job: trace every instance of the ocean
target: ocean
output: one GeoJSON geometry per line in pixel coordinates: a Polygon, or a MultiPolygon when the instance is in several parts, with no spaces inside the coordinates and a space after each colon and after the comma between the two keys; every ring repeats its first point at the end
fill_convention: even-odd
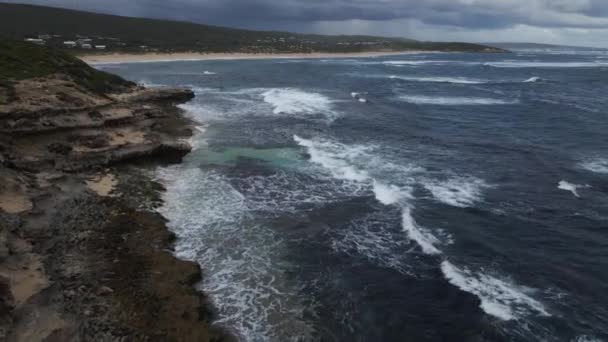
{"type": "Polygon", "coordinates": [[[165,204],[160,210],[177,236],[176,255],[200,263],[205,279],[198,285],[212,300],[217,323],[247,342],[278,341],[608,341],[608,52],[599,50],[528,50],[507,54],[419,54],[376,58],[290,59],[164,62],[98,65],[102,69],[148,85],[190,86],[197,98],[181,107],[198,125],[191,142],[195,149],[181,164],[160,168],[155,175],[166,187],[165,204]]]}

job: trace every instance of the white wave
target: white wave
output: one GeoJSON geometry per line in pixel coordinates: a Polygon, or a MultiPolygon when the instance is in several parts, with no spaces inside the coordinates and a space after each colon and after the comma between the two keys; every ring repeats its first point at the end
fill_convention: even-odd
{"type": "MultiPolygon", "coordinates": [[[[294,136],[294,140],[301,146],[306,147],[313,163],[321,165],[332,173],[338,179],[361,183],[365,186],[371,185],[371,190],[378,201],[384,205],[395,205],[401,208],[401,224],[407,238],[417,244],[424,254],[435,256],[442,255],[441,245],[452,243],[452,237],[444,232],[431,230],[418,224],[412,215],[413,207],[411,203],[414,199],[412,186],[394,186],[377,180],[375,171],[356,167],[354,162],[359,160],[363,165],[380,167],[383,163],[370,163],[367,159],[370,149],[359,146],[349,146],[327,141],[309,140],[294,136]]],[[[549,315],[541,304],[529,296],[526,289],[497,278],[482,273],[476,274],[464,268],[460,269],[445,260],[441,265],[441,269],[448,282],[480,298],[482,309],[489,314],[504,320],[515,319],[534,312],[543,315],[549,315]]],[[[404,247],[404,243],[394,239],[389,232],[369,225],[373,222],[358,224],[333,241],[332,246],[335,250],[348,253],[355,252],[382,265],[393,268],[402,273],[409,274],[411,269],[407,256],[402,254],[396,257],[393,250],[404,247]]],[[[462,177],[453,179],[442,184],[442,190],[434,189],[437,193],[442,193],[439,197],[453,205],[467,206],[480,198],[480,189],[486,186],[480,179],[462,177]],[[456,195],[446,195],[442,192],[453,190],[456,195]]]]}
{"type": "Polygon", "coordinates": [[[432,255],[437,255],[442,253],[435,245],[441,242],[431,233],[426,229],[418,225],[415,220],[411,214],[411,208],[405,206],[402,213],[402,228],[407,234],[409,238],[417,243],[421,248],[425,254],[432,255]]]}
{"type": "Polygon", "coordinates": [[[449,205],[460,207],[470,207],[476,202],[482,200],[482,193],[483,189],[489,187],[483,180],[473,177],[455,177],[444,181],[437,181],[427,180],[423,181],[423,186],[438,200],[449,205]]]}
{"type": "Polygon", "coordinates": [[[608,66],[608,63],[602,62],[534,62],[512,61],[506,62],[488,62],[483,65],[499,68],[583,68],[604,67],[608,66]]]}
{"type": "Polygon", "coordinates": [[[391,66],[415,66],[431,64],[450,64],[469,65],[473,65],[480,64],[477,62],[466,62],[460,61],[438,60],[423,60],[425,61],[417,60],[396,60],[392,61],[385,61],[380,63],[391,66]]]}
{"type": "Polygon", "coordinates": [[[446,260],[441,263],[441,270],[445,277],[450,283],[464,291],[476,295],[481,301],[481,308],[488,314],[503,320],[510,320],[517,319],[527,314],[534,313],[544,316],[550,316],[542,304],[529,296],[526,292],[530,292],[531,290],[491,276],[484,273],[475,273],[465,268],[459,268],[446,260]]]}
{"type": "Polygon", "coordinates": [[[340,115],[332,107],[333,101],[321,94],[311,93],[296,89],[264,88],[251,88],[231,90],[207,88],[194,88],[198,98],[179,107],[189,112],[190,116],[201,122],[246,116],[259,116],[286,115],[316,119],[320,117],[324,120],[332,120],[340,115]]]}
{"type": "Polygon", "coordinates": [[[265,91],[262,95],[264,101],[272,106],[274,114],[329,114],[333,116],[335,114],[332,109],[332,101],[327,97],[319,93],[307,92],[298,89],[286,88],[277,88],[265,91]]]}
{"type": "Polygon", "coordinates": [[[381,203],[385,205],[390,205],[398,203],[404,199],[411,199],[411,189],[405,189],[392,185],[387,185],[374,180],[373,183],[373,191],[377,200],[381,203]]]}
{"type": "Polygon", "coordinates": [[[352,92],[351,95],[351,97],[357,100],[362,103],[367,103],[367,99],[361,97],[361,93],[356,92],[352,92]]]}
{"type": "Polygon", "coordinates": [[[580,164],[581,167],[587,170],[595,173],[608,174],[608,159],[594,159],[580,164]]]}
{"type": "Polygon", "coordinates": [[[316,141],[304,139],[294,135],[294,139],[301,147],[306,147],[310,157],[311,162],[318,164],[330,171],[335,178],[343,180],[362,182],[366,182],[372,180],[366,170],[362,170],[349,163],[348,160],[364,152],[364,147],[352,147],[348,148],[344,145],[334,143],[327,141],[316,141]]]}
{"type": "Polygon", "coordinates": [[[434,96],[412,95],[404,95],[399,97],[401,100],[415,104],[419,104],[424,105],[424,104],[437,105],[496,105],[515,104],[519,102],[516,100],[508,101],[490,98],[459,97],[448,97],[434,96]]]}
{"type": "Polygon", "coordinates": [[[474,79],[459,77],[424,77],[402,76],[393,75],[388,78],[395,79],[403,80],[407,81],[424,82],[451,83],[466,84],[478,84],[489,83],[489,80],[482,80],[474,79]]]}
{"type": "Polygon", "coordinates": [[[310,304],[305,304],[298,287],[285,277],[280,264],[280,255],[286,248],[285,242],[270,228],[252,222],[247,198],[233,187],[225,177],[217,173],[196,168],[184,169],[182,165],[159,169],[158,176],[168,190],[164,193],[164,206],[158,210],[169,220],[168,225],[178,238],[175,252],[178,257],[198,262],[205,270],[205,276],[200,286],[203,291],[210,296],[218,310],[217,323],[235,330],[241,341],[274,341],[295,339],[302,336],[309,336],[313,332],[304,319],[305,312],[310,309],[310,304]]]}
{"type": "MultiPolygon", "coordinates": [[[[400,187],[381,182],[372,177],[367,170],[356,167],[352,161],[356,159],[365,159],[366,148],[349,146],[326,141],[319,141],[309,140],[294,136],[294,140],[301,146],[306,147],[311,157],[311,162],[318,164],[330,171],[335,178],[359,183],[366,188],[370,187],[376,199],[384,205],[400,205],[402,209],[402,227],[407,236],[421,247],[424,253],[430,255],[442,253],[434,246],[440,243],[439,239],[424,227],[419,226],[411,215],[412,205],[408,202],[413,199],[411,187],[407,186],[400,187]]],[[[376,166],[380,163],[371,163],[376,166]]]]}
{"type": "Polygon", "coordinates": [[[203,75],[216,75],[217,73],[209,71],[205,71],[204,70],[203,75]]]}
{"type": "Polygon", "coordinates": [[[522,82],[526,83],[533,83],[543,80],[539,77],[532,77],[528,79],[522,82]]]}
{"type": "Polygon", "coordinates": [[[587,188],[591,186],[587,185],[582,185],[570,183],[564,180],[561,180],[558,185],[558,189],[569,191],[576,197],[580,197],[579,192],[578,194],[578,189],[583,188],[587,188]]]}

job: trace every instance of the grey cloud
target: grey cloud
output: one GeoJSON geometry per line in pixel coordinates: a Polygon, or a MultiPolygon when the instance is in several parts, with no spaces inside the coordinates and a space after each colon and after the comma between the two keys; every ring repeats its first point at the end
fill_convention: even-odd
{"type": "Polygon", "coordinates": [[[9,0],[5,2],[22,2],[63,7],[122,15],[181,20],[218,25],[246,28],[322,33],[385,34],[396,36],[407,36],[413,38],[441,40],[451,37],[455,39],[468,40],[473,36],[490,41],[499,36],[511,40],[529,40],[520,32],[525,32],[532,37],[544,37],[545,41],[576,43],[583,41],[598,42],[594,45],[608,46],[605,33],[608,29],[608,0],[9,0]],[[511,33],[515,35],[511,38],[507,37],[511,33]]]}
{"type": "Polygon", "coordinates": [[[232,25],[241,23],[246,25],[257,21],[298,22],[360,20],[376,20],[415,19],[425,23],[437,25],[448,25],[466,28],[505,28],[520,24],[543,27],[602,28],[608,28],[608,5],[607,0],[417,0],[238,0],[53,0],[29,0],[34,3],[107,12],[118,14],[189,20],[200,22],[222,23],[232,25]]]}

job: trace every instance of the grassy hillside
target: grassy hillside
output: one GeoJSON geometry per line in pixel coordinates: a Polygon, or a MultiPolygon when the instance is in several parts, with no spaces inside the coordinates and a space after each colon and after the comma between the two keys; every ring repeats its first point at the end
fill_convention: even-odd
{"type": "Polygon", "coordinates": [[[174,52],[193,51],[216,52],[257,52],[261,53],[284,52],[347,52],[384,50],[389,51],[419,50],[462,51],[485,51],[487,47],[475,44],[457,43],[441,43],[421,42],[404,39],[363,36],[328,36],[242,30],[183,22],[124,17],[29,5],[0,4],[0,33],[14,39],[34,38],[43,35],[47,45],[62,46],[64,41],[86,38],[90,39],[94,49],[94,45],[105,45],[109,51],[145,52],[150,51],[174,52]]]}
{"type": "Polygon", "coordinates": [[[6,98],[12,98],[12,82],[19,80],[40,77],[56,74],[63,74],[69,76],[78,84],[95,93],[106,93],[122,89],[133,84],[117,76],[94,69],[72,55],[60,50],[48,47],[36,45],[19,41],[0,39],[0,90],[6,98]]]}

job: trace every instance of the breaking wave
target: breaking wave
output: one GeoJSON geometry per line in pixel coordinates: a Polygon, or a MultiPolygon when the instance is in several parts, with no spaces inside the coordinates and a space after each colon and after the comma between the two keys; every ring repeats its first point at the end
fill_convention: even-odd
{"type": "Polygon", "coordinates": [[[438,200],[446,204],[458,207],[470,207],[476,202],[481,200],[483,190],[489,186],[483,180],[473,177],[455,177],[444,181],[439,181],[427,180],[423,182],[423,186],[438,200]]]}
{"type": "Polygon", "coordinates": [[[304,314],[308,307],[300,296],[298,286],[289,281],[276,263],[285,247],[284,241],[269,228],[252,222],[247,198],[233,187],[225,177],[217,173],[196,168],[183,170],[175,166],[159,169],[158,176],[168,189],[164,194],[164,205],[159,210],[169,221],[168,225],[178,238],[175,252],[178,257],[198,262],[205,270],[205,276],[200,286],[203,291],[216,301],[218,316],[216,323],[234,329],[243,341],[280,340],[286,336],[293,338],[310,335],[312,331],[305,321],[304,314]]]}
{"type": "Polygon", "coordinates": [[[393,75],[388,77],[391,79],[396,79],[408,81],[421,82],[429,82],[446,83],[469,84],[478,84],[491,83],[487,80],[482,80],[466,78],[462,77],[423,77],[401,76],[393,75]]]}
{"type": "Polygon", "coordinates": [[[237,116],[258,116],[287,115],[312,118],[320,117],[331,121],[338,117],[338,113],[333,108],[333,101],[322,94],[289,88],[251,88],[232,90],[205,88],[194,89],[201,98],[178,106],[191,114],[195,119],[202,121],[213,119],[229,118],[237,116]]]}
{"type": "MultiPolygon", "coordinates": [[[[441,246],[452,241],[444,241],[433,231],[418,224],[412,214],[414,207],[412,203],[415,199],[412,194],[413,188],[409,186],[397,186],[384,183],[372,177],[373,171],[361,169],[349,162],[350,158],[359,159],[370,150],[362,147],[353,147],[326,141],[308,140],[294,135],[294,140],[301,146],[306,148],[311,157],[311,162],[321,165],[339,179],[361,183],[370,188],[377,200],[385,206],[398,206],[401,211],[401,226],[408,238],[416,243],[424,254],[432,256],[442,256],[441,246]]],[[[547,316],[549,315],[541,304],[525,293],[529,290],[506,281],[488,275],[482,272],[477,273],[455,266],[446,259],[441,264],[441,270],[446,279],[455,286],[478,297],[481,301],[481,308],[488,314],[503,320],[512,320],[531,313],[536,313],[547,316]]],[[[373,260],[377,260],[402,272],[409,272],[408,268],[399,263],[399,259],[388,257],[386,251],[392,244],[387,242],[389,234],[384,231],[370,230],[366,225],[358,235],[354,232],[344,235],[343,240],[332,242],[335,250],[356,250],[373,260]]],[[[462,207],[468,206],[481,197],[481,189],[487,186],[483,181],[476,178],[459,177],[443,182],[433,182],[424,184],[438,199],[451,205],[462,207]]]]}
{"type": "Polygon", "coordinates": [[[608,66],[608,63],[598,61],[594,62],[535,62],[513,61],[507,62],[488,62],[483,65],[499,68],[583,68],[604,67],[608,66]]]}
{"type": "Polygon", "coordinates": [[[508,101],[490,98],[459,97],[444,97],[417,95],[403,95],[398,98],[409,103],[424,105],[496,105],[501,105],[516,104],[520,102],[516,100],[508,101]]]}
{"type": "Polygon", "coordinates": [[[608,159],[595,159],[593,160],[587,161],[580,164],[581,167],[589,171],[596,173],[604,174],[608,174],[608,159]]]}
{"type": "Polygon", "coordinates": [[[319,93],[307,92],[298,89],[286,88],[269,89],[262,93],[263,100],[272,106],[274,114],[321,114],[335,116],[335,113],[332,109],[332,101],[327,97],[319,93]]]}
{"type": "Polygon", "coordinates": [[[579,192],[578,194],[578,189],[583,188],[587,188],[590,186],[588,185],[583,185],[575,184],[565,181],[566,180],[561,180],[558,185],[558,189],[559,189],[571,192],[575,197],[580,197],[579,192]]]}
{"type": "Polygon", "coordinates": [[[474,273],[465,268],[459,268],[446,260],[441,263],[441,270],[445,277],[450,283],[464,291],[471,293],[477,296],[481,301],[480,307],[488,314],[503,320],[510,320],[517,319],[523,316],[534,313],[544,316],[550,316],[542,304],[529,296],[526,292],[531,292],[531,289],[524,288],[484,273],[474,273]]]}

